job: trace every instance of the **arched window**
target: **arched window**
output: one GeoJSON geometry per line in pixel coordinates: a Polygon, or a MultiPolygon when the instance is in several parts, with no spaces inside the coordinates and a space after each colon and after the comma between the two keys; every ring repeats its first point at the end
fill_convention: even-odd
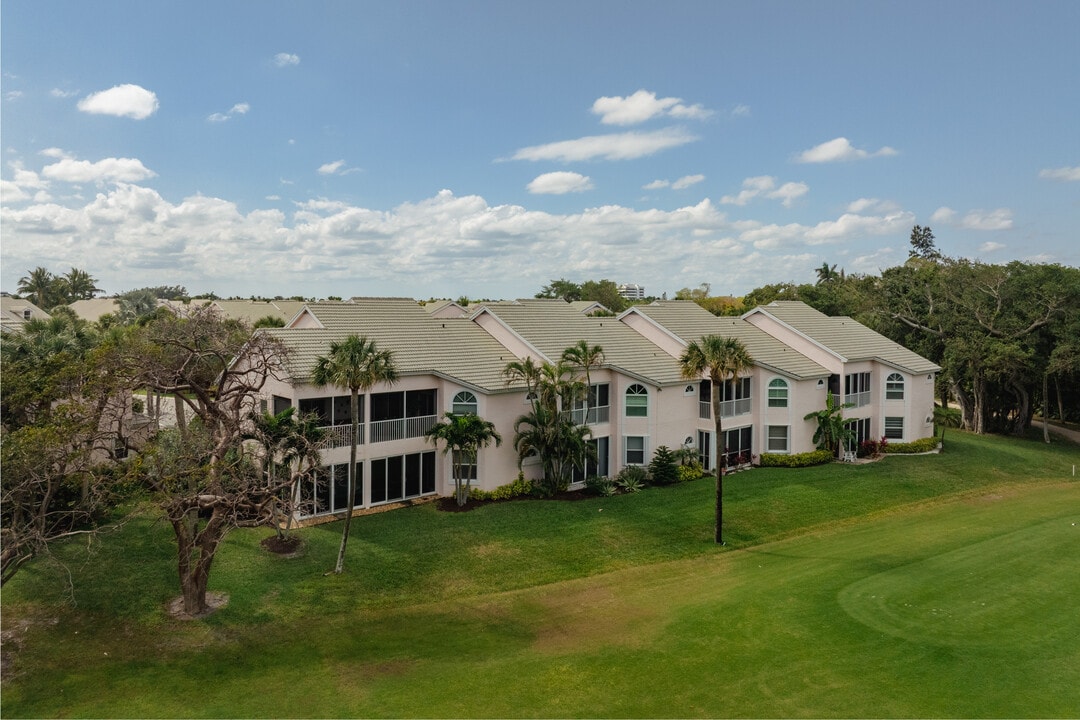
{"type": "Polygon", "coordinates": [[[886,400],[904,400],[904,379],[902,375],[898,373],[892,373],[886,379],[886,400]]]}
{"type": "Polygon", "coordinates": [[[452,404],[452,412],[459,415],[470,413],[476,415],[478,410],[477,399],[474,393],[467,391],[460,391],[454,396],[452,404]]]}
{"type": "Polygon", "coordinates": [[[789,390],[787,382],[779,377],[770,381],[768,388],[768,407],[776,407],[780,408],[788,406],[788,394],[789,390]]]}
{"type": "Polygon", "coordinates": [[[625,396],[625,415],[628,417],[648,417],[648,391],[643,385],[637,384],[633,384],[627,390],[625,396]]]}

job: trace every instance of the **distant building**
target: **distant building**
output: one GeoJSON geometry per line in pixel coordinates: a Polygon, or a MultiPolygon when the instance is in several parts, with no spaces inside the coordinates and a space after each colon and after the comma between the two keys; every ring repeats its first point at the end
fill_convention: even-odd
{"type": "Polygon", "coordinates": [[[645,299],[645,287],[637,284],[620,284],[618,287],[618,292],[621,297],[628,299],[645,299]]]}
{"type": "Polygon", "coordinates": [[[4,294],[0,299],[0,329],[3,333],[20,331],[25,323],[33,319],[49,319],[50,315],[30,301],[4,294]]]}

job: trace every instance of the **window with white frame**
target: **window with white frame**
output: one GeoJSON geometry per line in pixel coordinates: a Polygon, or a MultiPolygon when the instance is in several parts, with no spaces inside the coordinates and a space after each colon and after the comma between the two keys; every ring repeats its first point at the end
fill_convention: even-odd
{"type": "Polygon", "coordinates": [[[782,408],[788,406],[788,385],[786,381],[780,378],[777,378],[770,381],[768,388],[768,407],[773,407],[782,408]]]}
{"type": "Polygon", "coordinates": [[[646,438],[643,436],[627,436],[625,439],[625,465],[645,465],[645,458],[646,438]]]}
{"type": "Polygon", "coordinates": [[[862,407],[869,404],[871,395],[870,388],[871,374],[867,372],[856,373],[845,375],[845,401],[854,403],[856,407],[862,407]]]}
{"type": "Polygon", "coordinates": [[[767,426],[767,450],[771,453],[787,453],[789,449],[789,430],[788,426],[767,426]]]}
{"type": "Polygon", "coordinates": [[[903,439],[904,435],[904,417],[885,417],[884,422],[884,436],[888,439],[903,439]]]}
{"type": "Polygon", "coordinates": [[[452,412],[459,415],[468,414],[477,414],[478,406],[476,395],[469,391],[460,391],[454,397],[452,403],[452,412]]]}
{"type": "Polygon", "coordinates": [[[634,384],[627,388],[625,395],[625,417],[648,417],[648,391],[642,384],[634,384]]]}
{"type": "Polygon", "coordinates": [[[891,373],[886,379],[886,400],[904,400],[904,379],[902,375],[898,373],[891,373]]]}

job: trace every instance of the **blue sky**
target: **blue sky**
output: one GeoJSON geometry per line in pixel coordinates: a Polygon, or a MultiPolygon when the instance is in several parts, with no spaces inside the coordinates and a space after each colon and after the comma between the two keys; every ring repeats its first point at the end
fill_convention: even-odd
{"type": "Polygon", "coordinates": [[[905,1],[901,2],[506,2],[76,2],[5,0],[0,9],[0,148],[0,287],[11,292],[31,267],[87,269],[109,293],[163,283],[221,295],[473,297],[529,297],[552,278],[640,283],[655,295],[709,282],[714,294],[741,294],[769,282],[811,282],[823,261],[869,275],[904,261],[912,225],[931,225],[943,253],[998,263],[1013,260],[1080,264],[1080,2],[905,1]]]}

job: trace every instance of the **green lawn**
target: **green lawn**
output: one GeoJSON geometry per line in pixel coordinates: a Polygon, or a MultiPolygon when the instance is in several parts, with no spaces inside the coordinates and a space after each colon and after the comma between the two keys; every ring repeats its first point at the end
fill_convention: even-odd
{"type": "Polygon", "coordinates": [[[230,596],[229,606],[201,622],[172,621],[162,608],[177,592],[170,530],[148,515],[99,540],[90,559],[74,546],[61,549],[75,585],[67,596],[66,570],[37,561],[3,588],[6,669],[0,710],[4,717],[453,716],[1035,717],[1076,716],[1080,701],[1080,487],[1070,469],[1080,461],[1078,446],[974,436],[950,430],[947,452],[934,456],[888,458],[872,465],[833,465],[802,470],[756,469],[726,480],[726,549],[711,544],[711,482],[701,481],[620,497],[574,502],[521,501],[488,506],[469,513],[440,513],[430,504],[356,520],[344,576],[323,576],[333,564],[340,524],[304,529],[305,555],[291,560],[268,556],[257,547],[266,530],[234,532],[226,541],[210,585],[230,596]]]}

